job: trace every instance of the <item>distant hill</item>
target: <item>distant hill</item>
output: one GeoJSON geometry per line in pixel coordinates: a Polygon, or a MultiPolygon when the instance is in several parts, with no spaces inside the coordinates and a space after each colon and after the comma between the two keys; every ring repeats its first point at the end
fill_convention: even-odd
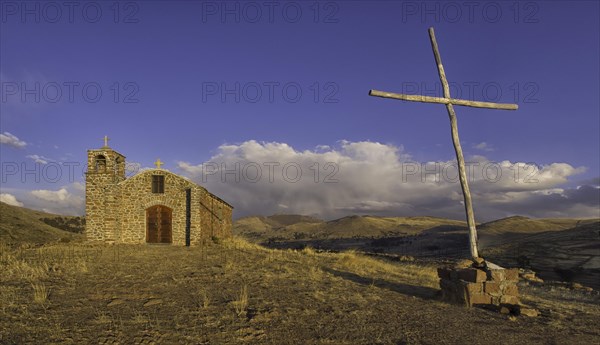
{"type": "Polygon", "coordinates": [[[292,239],[294,233],[298,232],[305,233],[311,233],[311,230],[324,222],[322,220],[308,216],[298,215],[275,215],[267,217],[261,216],[252,216],[241,218],[234,222],[233,227],[233,233],[258,242],[266,240],[273,237],[292,239]]]}
{"type": "Polygon", "coordinates": [[[321,220],[313,217],[298,215],[276,215],[268,217],[254,216],[242,218],[236,221],[233,228],[234,233],[259,242],[271,240],[335,239],[364,238],[373,238],[414,235],[426,230],[441,227],[447,227],[461,229],[466,226],[466,222],[432,217],[392,217],[362,216],[349,216],[329,221],[321,220]]]}
{"type": "Polygon", "coordinates": [[[484,233],[490,234],[509,233],[528,233],[528,234],[545,231],[553,231],[569,229],[579,225],[589,224],[599,220],[597,219],[558,218],[546,218],[534,219],[522,216],[513,216],[484,223],[478,226],[478,230],[484,233]]]}
{"type": "Polygon", "coordinates": [[[465,222],[447,219],[430,217],[387,217],[365,216],[350,216],[327,222],[319,231],[328,238],[371,237],[382,237],[412,235],[417,234],[425,230],[441,226],[454,226],[461,227],[465,226],[465,222]]]}
{"type": "Polygon", "coordinates": [[[534,234],[550,231],[561,231],[600,221],[597,219],[559,218],[545,218],[535,219],[522,216],[513,216],[481,224],[477,227],[480,243],[483,247],[494,246],[509,242],[519,241],[528,237],[534,234]]]}
{"type": "Polygon", "coordinates": [[[84,225],[83,217],[63,216],[10,205],[0,202],[0,242],[11,245],[13,244],[26,243],[40,244],[62,240],[70,240],[82,238],[78,233],[83,231],[84,225]]]}
{"type": "MultiPolygon", "coordinates": [[[[544,279],[577,282],[600,289],[600,220],[573,220],[564,219],[564,223],[572,222],[579,225],[563,230],[533,231],[527,236],[512,236],[503,239],[502,243],[486,248],[483,252],[484,256],[502,265],[524,267],[533,269],[544,279]]],[[[556,224],[556,219],[549,222],[556,224]]]]}
{"type": "MultiPolygon", "coordinates": [[[[242,218],[234,223],[234,233],[275,248],[301,248],[305,246],[336,251],[352,249],[377,255],[406,256],[435,258],[468,257],[469,253],[466,222],[430,217],[396,217],[350,216],[330,221],[325,221],[310,217],[294,215],[279,216],[242,218]]],[[[585,285],[600,288],[600,219],[536,219],[520,216],[513,216],[478,225],[479,248],[483,257],[506,267],[524,267],[533,269],[544,279],[578,282],[585,285]]]]}
{"type": "Polygon", "coordinates": [[[322,220],[308,216],[298,215],[274,215],[269,217],[261,216],[252,216],[241,218],[234,222],[233,229],[234,233],[238,234],[247,235],[252,233],[261,234],[269,233],[270,232],[280,230],[285,227],[297,224],[315,224],[322,223],[322,220]]]}
{"type": "Polygon", "coordinates": [[[320,223],[324,221],[310,216],[301,215],[287,214],[276,214],[267,218],[281,226],[286,226],[295,224],[300,223],[320,223]]]}
{"type": "MultiPolygon", "coordinates": [[[[298,215],[274,215],[272,216],[252,216],[242,218],[234,222],[233,229],[234,233],[256,241],[264,241],[270,239],[286,240],[303,239],[342,239],[362,237],[371,238],[406,236],[421,234],[428,235],[443,233],[466,231],[466,222],[456,220],[432,217],[380,217],[367,215],[361,216],[355,215],[327,221],[308,216],[298,215]]],[[[598,219],[553,218],[541,219],[535,219],[522,216],[513,216],[477,225],[478,233],[480,242],[482,246],[494,245],[543,232],[565,230],[599,221],[598,219]]]]}

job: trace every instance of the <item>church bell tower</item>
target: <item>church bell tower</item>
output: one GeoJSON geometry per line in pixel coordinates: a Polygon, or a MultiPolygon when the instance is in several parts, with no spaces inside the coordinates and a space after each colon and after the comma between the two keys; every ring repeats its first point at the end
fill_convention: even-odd
{"type": "Polygon", "coordinates": [[[104,136],[104,146],[98,149],[91,149],[87,151],[86,192],[86,221],[85,234],[88,240],[115,240],[116,228],[116,218],[115,211],[116,203],[115,193],[117,193],[116,185],[125,179],[125,156],[119,153],[108,146],[109,137],[104,136]]]}

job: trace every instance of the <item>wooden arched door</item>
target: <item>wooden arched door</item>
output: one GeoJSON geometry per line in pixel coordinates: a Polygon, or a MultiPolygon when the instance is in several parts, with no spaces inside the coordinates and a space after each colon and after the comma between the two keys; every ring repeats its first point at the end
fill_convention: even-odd
{"type": "Polygon", "coordinates": [[[172,243],[172,209],[162,205],[156,205],[146,209],[146,222],[147,226],[146,231],[146,243],[172,243]]]}

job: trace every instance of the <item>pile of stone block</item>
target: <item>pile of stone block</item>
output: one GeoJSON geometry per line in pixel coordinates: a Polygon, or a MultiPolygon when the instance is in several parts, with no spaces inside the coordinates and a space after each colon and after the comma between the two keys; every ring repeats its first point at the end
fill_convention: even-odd
{"type": "Polygon", "coordinates": [[[440,285],[442,292],[442,298],[447,301],[460,304],[467,306],[479,306],[494,307],[512,312],[518,312],[519,308],[519,298],[517,285],[519,278],[518,268],[506,269],[492,263],[486,262],[479,267],[464,267],[438,268],[438,275],[440,279],[440,285]]]}

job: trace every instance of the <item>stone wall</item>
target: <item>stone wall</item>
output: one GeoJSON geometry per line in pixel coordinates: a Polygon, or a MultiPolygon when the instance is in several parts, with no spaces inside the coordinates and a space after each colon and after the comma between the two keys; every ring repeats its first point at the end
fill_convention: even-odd
{"type": "Polygon", "coordinates": [[[86,237],[90,240],[129,243],[146,243],[146,209],[156,205],[168,206],[172,211],[172,244],[185,246],[186,208],[186,190],[191,188],[190,243],[195,244],[203,243],[214,237],[229,237],[232,233],[232,206],[210,193],[204,188],[182,177],[163,169],[154,169],[145,171],[125,180],[125,157],[111,149],[105,148],[99,150],[88,150],[88,170],[86,174],[86,237]],[[152,193],[152,175],[164,175],[164,193],[152,193]],[[97,160],[100,155],[103,162],[99,168],[97,160]]]}
{"type": "Polygon", "coordinates": [[[517,284],[519,279],[518,268],[506,269],[490,263],[487,263],[484,267],[480,268],[469,267],[461,268],[438,268],[438,275],[440,279],[440,286],[444,300],[468,306],[486,306],[505,307],[512,310],[519,306],[518,289],[517,284]]]}
{"type": "Polygon", "coordinates": [[[211,239],[215,237],[222,238],[231,236],[232,222],[232,209],[222,200],[213,196],[208,195],[204,195],[204,197],[200,198],[198,202],[199,217],[201,220],[201,228],[204,229],[201,240],[211,239]]]}
{"type": "Polygon", "coordinates": [[[115,189],[119,203],[114,212],[119,214],[120,221],[117,227],[120,231],[119,237],[120,242],[131,243],[146,243],[146,208],[157,205],[162,205],[172,209],[172,244],[185,244],[185,215],[186,205],[185,192],[186,188],[193,188],[192,183],[164,170],[152,170],[140,173],[120,183],[115,189]],[[165,176],[165,182],[164,193],[152,193],[152,175],[160,175],[165,176]]]}
{"type": "Polygon", "coordinates": [[[119,202],[115,205],[114,213],[119,215],[119,221],[115,228],[120,229],[119,242],[132,243],[146,243],[146,208],[157,205],[163,205],[172,209],[172,244],[185,246],[186,207],[186,189],[191,189],[190,243],[199,244],[213,236],[224,237],[231,235],[231,207],[227,204],[201,187],[186,179],[165,170],[153,169],[139,174],[118,184],[113,190],[119,202]],[[151,184],[153,175],[165,175],[164,186],[164,193],[152,193],[151,184]],[[228,211],[229,221],[223,221],[223,217],[219,218],[218,207],[228,211]]]}
{"type": "Polygon", "coordinates": [[[111,240],[114,236],[107,225],[106,218],[110,219],[114,216],[106,212],[108,205],[115,201],[106,194],[106,188],[125,180],[125,157],[121,154],[109,148],[103,148],[94,150],[88,150],[87,155],[86,188],[86,197],[85,201],[86,209],[86,225],[84,233],[89,240],[111,240]]]}

